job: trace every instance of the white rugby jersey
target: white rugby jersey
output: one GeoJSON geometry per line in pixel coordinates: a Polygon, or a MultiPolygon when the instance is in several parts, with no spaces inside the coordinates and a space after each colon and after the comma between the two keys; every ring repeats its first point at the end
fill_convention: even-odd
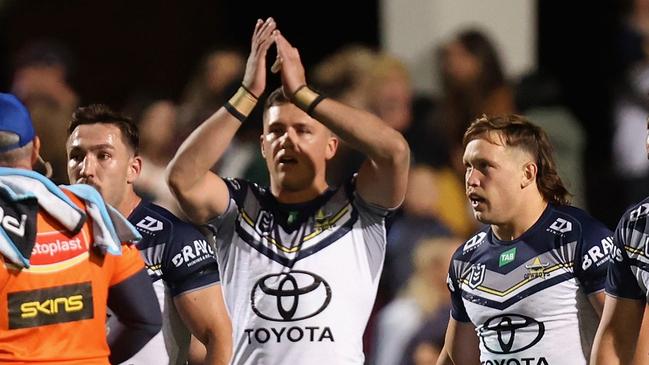
{"type": "Polygon", "coordinates": [[[587,365],[599,319],[586,296],[604,289],[609,256],[613,246],[610,230],[577,207],[548,205],[541,217],[527,232],[514,241],[500,241],[488,226],[455,251],[449,271],[449,285],[452,301],[452,315],[455,320],[474,324],[479,338],[481,365],[587,365]]]}
{"type": "Polygon", "coordinates": [[[300,204],[281,204],[265,189],[243,180],[226,179],[230,194],[230,204],[225,214],[209,222],[208,227],[213,235],[225,299],[233,325],[233,364],[269,365],[284,364],[338,364],[363,364],[362,336],[374,302],[384,260],[386,239],[385,218],[389,211],[368,205],[357,196],[352,182],[337,190],[329,190],[312,201],[300,204]]]}
{"type": "Polygon", "coordinates": [[[647,287],[649,283],[649,197],[626,211],[618,225],[614,237],[614,249],[607,279],[606,288],[607,293],[618,297],[641,300],[647,300],[647,287]]]}

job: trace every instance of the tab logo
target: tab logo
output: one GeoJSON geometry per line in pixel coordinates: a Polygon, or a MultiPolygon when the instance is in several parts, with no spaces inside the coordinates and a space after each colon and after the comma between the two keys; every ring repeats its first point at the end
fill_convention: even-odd
{"type": "Polygon", "coordinates": [[[566,220],[561,218],[558,218],[550,225],[551,226],[547,229],[555,233],[560,233],[562,234],[568,232],[572,230],[572,223],[566,220]]]}
{"type": "Polygon", "coordinates": [[[514,247],[504,252],[500,255],[499,262],[499,267],[502,267],[514,261],[515,260],[516,252],[516,247],[514,247]]]}
{"type": "Polygon", "coordinates": [[[146,217],[136,224],[136,226],[150,232],[154,232],[159,231],[163,229],[163,223],[160,221],[153,218],[149,216],[146,216],[146,217]]]}

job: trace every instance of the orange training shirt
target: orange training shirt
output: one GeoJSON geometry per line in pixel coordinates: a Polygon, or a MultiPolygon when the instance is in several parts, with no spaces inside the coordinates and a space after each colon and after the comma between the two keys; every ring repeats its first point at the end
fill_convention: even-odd
{"type": "MultiPolygon", "coordinates": [[[[122,245],[122,256],[97,254],[93,248],[92,239],[92,223],[89,217],[79,233],[72,235],[60,224],[45,212],[38,211],[36,243],[32,252],[30,268],[21,270],[7,261],[0,254],[0,363],[23,364],[98,364],[107,365],[109,352],[106,336],[106,313],[108,289],[143,269],[143,261],[134,245],[122,245]]],[[[64,191],[80,208],[85,209],[85,203],[72,194],[64,191]]]]}

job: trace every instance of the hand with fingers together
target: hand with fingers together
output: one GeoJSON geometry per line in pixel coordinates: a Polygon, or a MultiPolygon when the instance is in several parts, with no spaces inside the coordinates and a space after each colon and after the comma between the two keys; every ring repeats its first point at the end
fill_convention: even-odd
{"type": "Polygon", "coordinates": [[[325,97],[319,94],[307,86],[304,67],[300,58],[299,51],[289,43],[279,30],[274,30],[273,35],[277,51],[277,59],[273,67],[280,71],[282,82],[282,88],[284,95],[294,103],[298,107],[312,116],[315,106],[322,101],[325,97]]]}
{"type": "Polygon", "coordinates": [[[305,70],[300,58],[299,51],[289,43],[287,39],[278,30],[273,31],[273,37],[275,41],[280,68],[280,72],[283,88],[285,95],[290,98],[295,94],[300,87],[306,85],[305,70]]]}
{"type": "Polygon", "coordinates": [[[273,18],[269,18],[264,21],[258,18],[252,38],[251,47],[251,51],[247,61],[245,72],[242,84],[253,96],[257,98],[264,92],[266,85],[266,56],[269,48],[275,40],[273,35],[276,28],[276,24],[273,18]]]}

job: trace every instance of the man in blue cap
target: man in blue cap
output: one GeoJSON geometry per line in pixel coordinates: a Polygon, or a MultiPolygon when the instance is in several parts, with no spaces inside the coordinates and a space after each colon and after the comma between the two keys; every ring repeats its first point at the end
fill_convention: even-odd
{"type": "Polygon", "coordinates": [[[40,140],[35,134],[29,114],[23,104],[11,94],[0,94],[0,363],[17,362],[37,362],[43,364],[99,364],[118,363],[128,358],[146,344],[160,329],[161,317],[155,294],[138,252],[132,244],[142,237],[115,209],[106,205],[95,190],[85,185],[56,187],[47,177],[30,170],[39,159],[40,140]],[[107,337],[105,323],[107,306],[119,317],[123,327],[111,329],[107,337]]]}

